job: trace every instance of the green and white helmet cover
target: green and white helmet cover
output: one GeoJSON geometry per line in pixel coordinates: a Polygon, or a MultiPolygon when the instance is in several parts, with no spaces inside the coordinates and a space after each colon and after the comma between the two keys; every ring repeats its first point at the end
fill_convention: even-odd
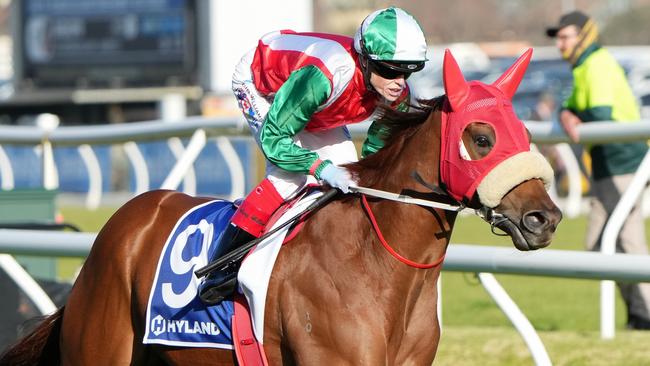
{"type": "Polygon", "coordinates": [[[426,58],[427,47],[423,31],[415,19],[409,13],[399,8],[392,7],[375,11],[365,18],[354,37],[354,45],[357,52],[366,55],[370,60],[394,63],[412,63],[418,67],[407,67],[413,71],[421,69],[426,58]],[[362,47],[362,39],[365,46],[365,53],[362,47]]]}

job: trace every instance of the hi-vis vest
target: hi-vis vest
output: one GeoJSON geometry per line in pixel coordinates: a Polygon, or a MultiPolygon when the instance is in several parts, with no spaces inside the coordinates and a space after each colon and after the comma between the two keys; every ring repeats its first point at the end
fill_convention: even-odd
{"type": "MultiPolygon", "coordinates": [[[[639,110],[634,96],[628,84],[624,71],[614,58],[606,49],[594,44],[585,50],[578,60],[573,69],[574,86],[571,96],[564,102],[564,108],[571,110],[584,122],[607,121],[611,120],[623,123],[629,123],[638,122],[640,118],[639,110]]],[[[592,162],[592,173],[595,180],[618,175],[634,173],[638,168],[648,148],[644,141],[637,142],[622,142],[592,145],[587,147],[590,153],[592,162]]]]}

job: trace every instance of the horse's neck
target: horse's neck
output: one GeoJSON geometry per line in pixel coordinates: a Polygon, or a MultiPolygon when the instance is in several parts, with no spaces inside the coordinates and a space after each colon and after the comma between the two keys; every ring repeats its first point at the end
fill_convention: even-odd
{"type": "MultiPolygon", "coordinates": [[[[404,257],[420,263],[429,263],[435,261],[444,255],[456,214],[409,204],[386,201],[375,201],[370,204],[379,226],[387,242],[399,253],[404,257]]],[[[398,154],[389,166],[384,167],[383,178],[373,185],[373,188],[399,193],[404,193],[412,195],[420,193],[424,197],[431,198],[433,193],[412,178],[412,173],[417,172],[427,182],[435,185],[439,185],[440,123],[440,113],[432,113],[429,120],[422,125],[419,130],[406,140],[398,154]]],[[[405,264],[392,267],[398,270],[413,270],[405,264]]]]}
{"type": "Polygon", "coordinates": [[[405,190],[421,191],[424,187],[415,181],[412,176],[412,172],[417,172],[425,181],[434,185],[439,185],[440,128],[440,112],[432,112],[427,121],[423,122],[421,126],[401,143],[400,149],[393,152],[388,164],[381,167],[381,178],[374,184],[374,188],[398,192],[405,190]]]}

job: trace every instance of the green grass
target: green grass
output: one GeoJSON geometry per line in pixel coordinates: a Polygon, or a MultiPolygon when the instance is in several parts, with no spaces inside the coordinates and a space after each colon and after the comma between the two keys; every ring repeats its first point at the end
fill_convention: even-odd
{"type": "MultiPolygon", "coordinates": [[[[616,320],[617,332],[615,340],[600,340],[599,327],[599,281],[513,275],[496,275],[497,279],[539,332],[553,363],[559,365],[650,365],[650,352],[647,345],[650,341],[650,332],[632,332],[624,329],[626,318],[623,301],[617,296],[616,309],[616,320]]],[[[532,365],[533,361],[523,341],[509,321],[482,287],[473,273],[443,272],[443,331],[436,365],[532,365]]],[[[475,216],[461,218],[457,221],[452,238],[453,243],[512,246],[510,239],[493,235],[488,226],[475,216]]],[[[561,250],[582,250],[586,228],[586,217],[574,219],[564,219],[550,248],[561,250]]]]}
{"type": "MultiPolygon", "coordinates": [[[[116,207],[101,207],[93,211],[88,211],[85,207],[73,206],[64,206],[59,210],[65,222],[70,223],[75,225],[84,232],[98,232],[110,217],[117,209],[116,207]]],[[[59,258],[57,261],[57,276],[60,280],[67,281],[72,279],[83,262],[83,259],[75,258],[59,258]]]]}
{"type": "Polygon", "coordinates": [[[98,232],[110,217],[117,209],[117,207],[100,207],[96,210],[90,211],[84,207],[76,206],[65,206],[60,208],[60,212],[62,215],[65,222],[71,223],[79,227],[83,232],[98,232]]]}
{"type": "MultiPolygon", "coordinates": [[[[554,364],[559,365],[650,365],[650,332],[637,332],[624,330],[625,316],[623,304],[619,297],[616,304],[616,319],[617,331],[615,340],[601,341],[599,334],[599,281],[513,275],[496,275],[498,280],[538,331],[554,364]]],[[[436,365],[532,365],[533,361],[522,339],[480,284],[474,274],[444,271],[442,279],[443,329],[436,365]]],[[[510,238],[493,235],[488,225],[476,217],[468,216],[458,218],[451,243],[505,246],[512,247],[510,238]]],[[[566,219],[560,225],[555,239],[550,248],[561,250],[582,250],[586,223],[586,218],[566,219]]],[[[61,211],[67,222],[75,223],[85,231],[98,231],[116,208],[105,208],[92,212],[76,207],[63,207],[61,211]]],[[[68,266],[76,268],[81,261],[77,260],[68,266]]]]}
{"type": "MultiPolygon", "coordinates": [[[[631,331],[618,332],[614,340],[600,340],[598,332],[556,331],[541,331],[539,334],[554,365],[587,366],[610,366],[619,365],[623,366],[650,365],[650,348],[648,344],[650,336],[647,332],[631,331]]],[[[480,366],[509,366],[534,365],[532,358],[523,341],[512,327],[449,326],[444,328],[436,359],[433,365],[442,366],[475,365],[480,366]]]]}
{"type": "MultiPolygon", "coordinates": [[[[537,330],[560,330],[595,331],[599,330],[599,281],[516,275],[496,275],[497,279],[532,322],[537,330]]],[[[491,326],[509,326],[509,321],[500,311],[478,281],[474,274],[451,272],[443,272],[443,321],[450,326],[458,325],[491,326]]],[[[509,238],[493,235],[488,226],[476,217],[471,216],[458,219],[451,242],[469,244],[482,244],[504,246],[513,246],[509,238]]],[[[576,219],[566,219],[561,223],[551,248],[561,250],[582,250],[583,237],[586,229],[586,221],[583,217],[576,219]]],[[[621,301],[617,305],[617,327],[622,328],[626,320],[621,301]]]]}

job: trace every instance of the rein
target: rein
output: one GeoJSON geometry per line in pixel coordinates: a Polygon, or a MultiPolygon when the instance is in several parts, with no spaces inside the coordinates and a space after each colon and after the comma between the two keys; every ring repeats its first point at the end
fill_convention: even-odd
{"type": "Polygon", "coordinates": [[[393,249],[384,238],[378,225],[375,217],[370,208],[366,198],[366,194],[361,194],[361,199],[362,205],[365,211],[368,215],[374,229],[381,243],[384,247],[390,254],[401,262],[413,267],[421,269],[428,269],[437,266],[442,263],[445,257],[444,253],[439,259],[434,262],[426,264],[418,263],[410,260],[402,256],[393,249]]]}
{"type": "MultiPolygon", "coordinates": [[[[374,229],[381,243],[388,252],[399,261],[415,268],[426,269],[432,268],[442,263],[445,257],[445,253],[433,263],[425,264],[414,262],[402,256],[393,249],[383,236],[373,213],[367,201],[366,196],[370,196],[408,204],[413,204],[421,206],[441,209],[449,211],[458,212],[466,208],[463,204],[448,204],[435,201],[414,198],[407,195],[397,194],[365,187],[349,187],[352,192],[360,194],[362,206],[368,215],[374,229]]],[[[500,233],[496,231],[496,227],[504,221],[509,220],[503,215],[496,212],[491,208],[485,206],[475,210],[475,214],[485,221],[490,224],[492,233],[499,236],[508,236],[508,234],[500,233]]]]}
{"type": "MultiPolygon", "coordinates": [[[[415,198],[405,195],[364,187],[355,186],[350,188],[350,191],[361,194],[408,204],[413,204],[426,207],[437,208],[449,211],[459,212],[466,208],[462,203],[454,204],[448,204],[440,202],[415,198]]],[[[507,236],[509,235],[495,231],[498,225],[508,220],[503,214],[498,213],[491,208],[484,206],[479,209],[474,209],[476,215],[485,221],[490,224],[492,233],[499,236],[507,236]]],[[[440,189],[425,182],[415,171],[412,176],[421,184],[431,189],[437,194],[440,189]]]]}
{"type": "MultiPolygon", "coordinates": [[[[440,265],[444,260],[446,252],[437,260],[431,263],[425,264],[412,261],[404,257],[395,251],[385,239],[379,227],[375,217],[366,199],[366,195],[398,202],[402,203],[413,204],[426,207],[437,208],[450,211],[458,212],[466,208],[461,204],[450,204],[434,201],[414,198],[410,196],[383,191],[365,187],[350,187],[350,190],[357,193],[360,193],[362,205],[370,220],[380,242],[389,253],[395,258],[401,262],[418,269],[429,269],[440,265]]],[[[419,182],[427,187],[431,187],[415,171],[412,176],[419,182]]],[[[437,192],[437,188],[432,190],[437,192]]]]}
{"type": "Polygon", "coordinates": [[[450,211],[458,212],[466,208],[462,205],[456,205],[421,199],[414,198],[407,195],[397,194],[365,187],[350,187],[351,191],[379,198],[386,199],[398,202],[434,208],[438,208],[450,211]]]}

